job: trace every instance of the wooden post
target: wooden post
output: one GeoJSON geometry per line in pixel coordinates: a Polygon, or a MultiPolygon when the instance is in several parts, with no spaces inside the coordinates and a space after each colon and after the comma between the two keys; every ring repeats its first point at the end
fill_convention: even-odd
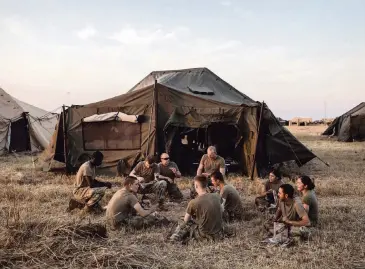
{"type": "Polygon", "coordinates": [[[253,180],[254,174],[256,163],[256,158],[258,146],[259,140],[260,131],[261,127],[262,117],[264,105],[265,104],[263,100],[260,111],[259,124],[258,122],[257,138],[255,147],[254,160],[253,158],[253,163],[251,171],[251,180],[253,180]]]}

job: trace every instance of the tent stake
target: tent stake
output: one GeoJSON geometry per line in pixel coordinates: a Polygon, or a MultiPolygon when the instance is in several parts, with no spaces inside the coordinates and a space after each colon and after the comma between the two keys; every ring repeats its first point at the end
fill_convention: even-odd
{"type": "Polygon", "coordinates": [[[256,156],[258,147],[260,131],[261,128],[260,128],[262,120],[262,117],[264,105],[264,101],[263,101],[261,106],[260,113],[258,128],[257,133],[257,140],[256,142],[254,155],[252,168],[251,171],[251,177],[250,175],[251,180],[253,180],[254,174],[256,163],[256,156]]]}

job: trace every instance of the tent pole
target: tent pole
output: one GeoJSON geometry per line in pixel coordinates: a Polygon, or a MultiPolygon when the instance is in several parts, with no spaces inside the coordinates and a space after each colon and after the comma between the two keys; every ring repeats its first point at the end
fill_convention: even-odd
{"type": "Polygon", "coordinates": [[[265,104],[263,100],[261,107],[260,112],[260,114],[258,127],[257,134],[257,140],[256,142],[254,155],[253,164],[252,166],[250,179],[253,180],[254,174],[256,163],[256,158],[258,146],[259,140],[260,130],[262,119],[264,104],[265,104]]]}
{"type": "Polygon", "coordinates": [[[153,92],[153,97],[151,109],[150,120],[149,124],[148,135],[146,151],[146,157],[148,156],[150,140],[151,131],[152,119],[155,114],[155,117],[157,113],[155,113],[155,102],[156,96],[155,98],[156,92],[156,84],[157,82],[155,78],[153,92]]]}
{"type": "Polygon", "coordinates": [[[155,141],[154,150],[154,154],[158,153],[158,129],[158,102],[157,85],[157,81],[155,78],[154,83],[154,109],[155,127],[155,141]]]}
{"type": "Polygon", "coordinates": [[[67,140],[67,135],[66,124],[65,105],[62,106],[63,126],[64,143],[64,156],[66,167],[66,173],[68,173],[69,172],[68,167],[68,160],[67,155],[68,157],[67,140]]]}

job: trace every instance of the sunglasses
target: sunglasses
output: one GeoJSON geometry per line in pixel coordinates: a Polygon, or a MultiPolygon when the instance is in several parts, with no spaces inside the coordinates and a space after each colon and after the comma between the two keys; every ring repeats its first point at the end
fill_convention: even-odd
{"type": "Polygon", "coordinates": [[[169,160],[169,158],[160,158],[163,160],[169,160]]]}

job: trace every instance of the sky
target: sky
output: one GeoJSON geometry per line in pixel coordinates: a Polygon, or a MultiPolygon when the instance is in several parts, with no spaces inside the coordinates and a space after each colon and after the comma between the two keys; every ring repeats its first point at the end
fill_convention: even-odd
{"type": "Polygon", "coordinates": [[[0,0],[0,87],[20,100],[51,111],[64,104],[85,104],[109,98],[126,92],[152,71],[158,70],[206,67],[254,100],[266,102],[276,116],[288,119],[298,116],[316,119],[338,116],[365,100],[365,5],[365,1],[358,0],[338,1],[334,0],[282,1],[186,0],[167,1],[163,0],[147,1],[99,0],[53,0],[13,1],[0,0]]]}

